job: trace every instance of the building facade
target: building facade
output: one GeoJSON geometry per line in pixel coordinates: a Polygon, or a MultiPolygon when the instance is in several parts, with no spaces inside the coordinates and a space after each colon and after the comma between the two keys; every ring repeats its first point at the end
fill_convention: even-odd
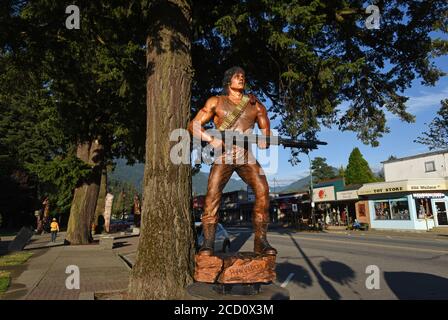
{"type": "Polygon", "coordinates": [[[382,162],[384,170],[385,181],[398,181],[408,179],[413,179],[444,178],[448,177],[448,149],[446,150],[436,151],[402,158],[390,160],[382,162]]]}
{"type": "Polygon", "coordinates": [[[358,191],[359,196],[367,202],[371,228],[378,229],[409,230],[429,230],[435,227],[448,227],[448,218],[447,214],[448,202],[448,178],[435,178],[431,179],[415,179],[396,181],[390,181],[364,184],[358,191]]]}

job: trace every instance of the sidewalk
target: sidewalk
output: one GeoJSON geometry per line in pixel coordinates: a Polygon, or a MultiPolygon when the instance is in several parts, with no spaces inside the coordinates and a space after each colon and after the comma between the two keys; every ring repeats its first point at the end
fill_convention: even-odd
{"type": "Polygon", "coordinates": [[[129,281],[129,269],[123,260],[112,250],[105,250],[96,244],[81,246],[62,246],[58,243],[52,247],[47,247],[48,243],[45,235],[28,245],[26,249],[35,254],[23,265],[10,270],[12,278],[11,286],[1,299],[6,300],[13,299],[36,300],[77,300],[81,298],[93,298],[93,293],[104,291],[118,291],[127,289],[129,281]],[[80,276],[80,289],[68,290],[65,284],[66,280],[72,273],[66,274],[66,267],[73,264],[79,268],[80,276]],[[36,249],[39,244],[40,248],[36,249]]]}
{"type": "Polygon", "coordinates": [[[343,230],[325,230],[324,233],[348,234],[369,235],[381,235],[387,237],[395,237],[412,238],[429,239],[448,240],[448,234],[444,232],[426,231],[410,231],[390,230],[386,230],[370,229],[369,231],[343,230]]]}

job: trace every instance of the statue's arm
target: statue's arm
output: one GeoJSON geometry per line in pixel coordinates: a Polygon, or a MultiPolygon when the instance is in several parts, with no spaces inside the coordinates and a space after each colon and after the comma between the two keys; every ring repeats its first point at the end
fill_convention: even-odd
{"type": "MultiPolygon", "coordinates": [[[[262,104],[257,100],[257,123],[259,128],[263,135],[268,136],[272,135],[271,131],[270,130],[270,122],[267,111],[264,105],[262,104]]],[[[259,140],[258,143],[258,147],[262,149],[268,148],[270,146],[265,142],[267,141],[259,140]]]]}
{"type": "Polygon", "coordinates": [[[215,114],[218,99],[215,95],[214,97],[210,97],[207,101],[204,106],[190,122],[188,126],[188,130],[192,135],[198,139],[209,142],[213,140],[213,138],[211,135],[207,134],[203,126],[211,120],[215,114]]]}
{"type": "Polygon", "coordinates": [[[268,136],[272,134],[270,130],[270,122],[266,108],[266,107],[257,100],[257,123],[259,128],[263,135],[268,136]]]}

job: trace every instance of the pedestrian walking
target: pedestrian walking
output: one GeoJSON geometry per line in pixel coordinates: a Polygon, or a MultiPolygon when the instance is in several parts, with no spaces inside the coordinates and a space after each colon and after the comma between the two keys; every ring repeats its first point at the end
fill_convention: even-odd
{"type": "Polygon", "coordinates": [[[59,232],[59,225],[56,219],[57,218],[53,218],[50,226],[51,230],[51,242],[55,242],[57,236],[57,232],[59,232]]]}

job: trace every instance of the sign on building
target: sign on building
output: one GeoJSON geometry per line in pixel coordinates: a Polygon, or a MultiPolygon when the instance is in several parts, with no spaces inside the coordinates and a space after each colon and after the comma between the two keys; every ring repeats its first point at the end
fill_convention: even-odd
{"type": "Polygon", "coordinates": [[[313,201],[316,202],[335,201],[335,195],[334,186],[331,186],[327,187],[315,188],[313,191],[313,201]]]}
{"type": "Polygon", "coordinates": [[[343,191],[337,192],[337,200],[354,200],[358,199],[358,194],[357,190],[351,190],[347,191],[343,191]]]}

